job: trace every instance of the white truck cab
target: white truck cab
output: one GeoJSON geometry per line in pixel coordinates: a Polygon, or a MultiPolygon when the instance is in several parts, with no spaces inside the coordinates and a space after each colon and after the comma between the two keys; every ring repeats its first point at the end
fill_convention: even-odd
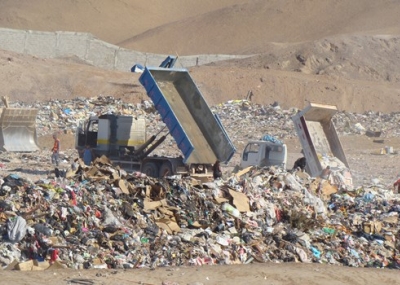
{"type": "Polygon", "coordinates": [[[249,141],[243,152],[240,167],[245,168],[251,166],[256,166],[260,167],[269,166],[278,166],[286,168],[287,156],[287,146],[281,143],[261,140],[253,140],[249,141]]]}

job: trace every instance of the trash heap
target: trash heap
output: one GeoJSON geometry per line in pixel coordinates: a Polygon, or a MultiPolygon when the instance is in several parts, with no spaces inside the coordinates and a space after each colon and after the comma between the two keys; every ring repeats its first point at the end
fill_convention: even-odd
{"type": "Polygon", "coordinates": [[[140,103],[137,104],[124,102],[123,100],[115,98],[111,96],[100,96],[96,97],[90,98],[79,97],[69,100],[54,99],[46,102],[40,102],[29,104],[19,102],[15,102],[9,105],[13,107],[35,108],[39,110],[36,123],[38,135],[52,134],[55,130],[74,131],[78,125],[79,121],[88,119],[91,116],[95,116],[103,114],[110,114],[112,113],[126,115],[143,116],[149,113],[155,113],[155,109],[151,101],[144,100],[140,103]]]}
{"type": "MultiPolygon", "coordinates": [[[[37,121],[37,129],[39,135],[51,134],[55,130],[75,130],[80,120],[86,119],[90,116],[110,113],[140,116],[149,116],[149,121],[154,119],[162,124],[152,102],[148,99],[136,104],[109,96],[98,96],[91,98],[78,97],[74,99],[58,100],[54,99],[49,101],[30,104],[19,102],[10,103],[10,107],[36,108],[39,110],[37,121]]],[[[268,132],[281,139],[292,138],[296,136],[291,117],[299,110],[296,108],[282,109],[278,102],[268,105],[256,104],[248,100],[238,99],[240,100],[231,100],[212,107],[212,111],[218,114],[233,140],[257,139],[268,132]],[[240,130],[249,130],[241,134],[240,130]]],[[[400,123],[400,112],[385,113],[368,111],[362,114],[342,111],[333,116],[336,128],[340,135],[378,133],[382,136],[389,137],[400,137],[400,131],[397,127],[400,123]]],[[[158,130],[162,127],[153,126],[158,130]]]]}
{"type": "Polygon", "coordinates": [[[225,179],[204,183],[189,177],[172,176],[161,179],[151,178],[140,172],[128,173],[112,165],[106,157],[99,157],[89,168],[79,160],[63,180],[45,179],[34,182],[12,174],[2,179],[0,190],[0,263],[4,269],[33,270],[43,270],[49,268],[152,268],[164,266],[234,264],[247,264],[257,262],[314,262],[359,267],[400,268],[400,229],[399,225],[400,197],[389,190],[375,186],[349,190],[335,183],[335,174],[331,179],[311,178],[304,172],[288,172],[280,168],[261,168],[249,167],[225,179]]]}
{"type": "MultiPolygon", "coordinates": [[[[287,139],[296,137],[296,134],[291,117],[300,111],[296,108],[282,109],[278,102],[268,105],[255,104],[247,100],[231,100],[213,107],[212,110],[219,115],[224,126],[229,130],[231,130],[230,135],[233,140],[253,139],[257,139],[266,133],[270,133],[281,139],[287,139]],[[240,134],[240,130],[246,130],[245,134],[240,134]]],[[[355,134],[369,134],[370,132],[377,133],[382,137],[400,137],[400,132],[398,126],[400,123],[400,112],[393,112],[388,114],[370,111],[360,114],[345,111],[341,111],[334,115],[333,119],[336,129],[341,136],[355,134]]]]}

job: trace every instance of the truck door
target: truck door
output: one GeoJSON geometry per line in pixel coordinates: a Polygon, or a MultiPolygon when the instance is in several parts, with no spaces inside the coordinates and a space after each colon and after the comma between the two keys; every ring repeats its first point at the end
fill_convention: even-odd
{"type": "Polygon", "coordinates": [[[90,120],[88,123],[87,127],[86,144],[93,148],[95,148],[97,145],[98,127],[98,120],[96,119],[94,120],[90,120]]]}
{"type": "Polygon", "coordinates": [[[85,147],[86,141],[85,125],[85,121],[83,120],[82,120],[78,122],[78,124],[75,136],[75,148],[81,148],[85,147]]]}
{"type": "Polygon", "coordinates": [[[259,166],[261,167],[268,166],[272,165],[270,161],[270,152],[272,151],[272,147],[267,144],[266,145],[262,147],[264,147],[264,155],[260,154],[261,159],[260,164],[259,166]]]}
{"type": "Polygon", "coordinates": [[[110,126],[110,120],[108,119],[99,119],[98,122],[98,128],[96,140],[97,150],[102,152],[106,152],[107,153],[109,151],[111,142],[110,141],[110,131],[111,133],[110,126]]]}
{"type": "Polygon", "coordinates": [[[277,145],[269,146],[270,150],[268,153],[268,162],[267,166],[280,166],[286,168],[287,153],[286,146],[285,144],[281,145],[275,144],[277,145]]]}

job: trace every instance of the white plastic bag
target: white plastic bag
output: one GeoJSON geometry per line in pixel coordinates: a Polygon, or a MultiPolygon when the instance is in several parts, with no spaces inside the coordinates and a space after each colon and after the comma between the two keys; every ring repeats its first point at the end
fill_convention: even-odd
{"type": "Polygon", "coordinates": [[[25,219],[19,216],[17,216],[9,219],[7,224],[8,236],[10,241],[13,242],[18,242],[22,240],[25,237],[27,228],[26,221],[25,219]]]}

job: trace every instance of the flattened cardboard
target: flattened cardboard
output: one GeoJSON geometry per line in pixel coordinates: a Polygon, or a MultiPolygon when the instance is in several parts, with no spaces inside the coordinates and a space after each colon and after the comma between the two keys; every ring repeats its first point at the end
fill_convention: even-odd
{"type": "Polygon", "coordinates": [[[156,221],[157,226],[167,231],[168,234],[172,234],[180,232],[181,230],[178,224],[175,222],[171,220],[165,219],[161,219],[158,221],[156,221]]]}
{"type": "Polygon", "coordinates": [[[118,180],[119,178],[120,180],[120,176],[118,172],[113,172],[112,175],[112,179],[118,180]]]}
{"type": "Polygon", "coordinates": [[[118,182],[118,185],[121,190],[124,194],[129,194],[129,191],[127,186],[126,185],[124,180],[120,179],[118,182]]]}
{"type": "Polygon", "coordinates": [[[44,261],[40,262],[36,260],[33,261],[34,265],[32,268],[32,270],[44,270],[48,268],[49,266],[50,268],[50,263],[48,261],[44,261]]]}
{"type": "Polygon", "coordinates": [[[216,203],[221,204],[225,202],[229,202],[229,200],[225,198],[220,197],[216,197],[218,198],[215,198],[216,203]]]}
{"type": "Polygon", "coordinates": [[[174,213],[167,208],[163,207],[159,207],[158,209],[162,214],[170,216],[174,216],[174,213]]]}
{"type": "Polygon", "coordinates": [[[146,185],[146,197],[149,198],[150,198],[152,187],[150,185],[146,185]]]}
{"type": "Polygon", "coordinates": [[[196,221],[192,223],[191,226],[197,228],[202,228],[203,226],[197,221],[196,221]]]}
{"type": "Polygon", "coordinates": [[[85,169],[87,167],[83,160],[80,158],[79,157],[78,162],[79,166],[83,169],[85,169]]]}
{"type": "Polygon", "coordinates": [[[31,260],[24,262],[20,262],[17,264],[16,264],[15,268],[16,270],[25,271],[31,271],[34,264],[33,265],[33,260],[31,260]]]}
{"type": "Polygon", "coordinates": [[[235,174],[236,177],[239,178],[243,175],[247,173],[252,170],[253,166],[250,166],[240,171],[235,174]]]}
{"type": "Polygon", "coordinates": [[[75,171],[71,169],[70,169],[66,172],[65,177],[68,179],[74,177],[76,175],[76,171],[75,171]]]}
{"type": "Polygon", "coordinates": [[[145,201],[144,199],[144,209],[145,211],[154,210],[158,208],[159,207],[163,206],[167,206],[167,202],[166,199],[165,199],[158,201],[151,201],[146,199],[145,201]]]}
{"type": "Polygon", "coordinates": [[[99,163],[107,165],[111,165],[110,166],[112,165],[110,160],[104,155],[100,156],[102,157],[96,159],[95,162],[95,163],[99,163]]]}
{"type": "Polygon", "coordinates": [[[49,266],[46,270],[51,270],[66,269],[67,267],[67,266],[63,264],[56,260],[54,263],[49,266]]]}
{"type": "Polygon", "coordinates": [[[333,186],[327,181],[326,181],[321,185],[321,189],[322,197],[325,201],[326,200],[330,199],[331,194],[337,193],[338,191],[337,187],[333,186]]]}
{"type": "Polygon", "coordinates": [[[386,216],[381,218],[382,220],[383,221],[390,224],[397,224],[398,222],[399,217],[397,213],[395,212],[392,213],[396,213],[395,214],[388,216],[386,216]]]}
{"type": "Polygon", "coordinates": [[[99,170],[96,166],[94,166],[85,174],[89,177],[91,177],[95,175],[99,170]]]}
{"type": "Polygon", "coordinates": [[[14,270],[16,266],[19,262],[15,259],[13,261],[4,268],[4,270],[14,270]]]}
{"type": "Polygon", "coordinates": [[[229,193],[233,198],[233,203],[237,209],[241,212],[248,212],[250,211],[249,200],[245,194],[232,190],[229,189],[229,193]]]}

